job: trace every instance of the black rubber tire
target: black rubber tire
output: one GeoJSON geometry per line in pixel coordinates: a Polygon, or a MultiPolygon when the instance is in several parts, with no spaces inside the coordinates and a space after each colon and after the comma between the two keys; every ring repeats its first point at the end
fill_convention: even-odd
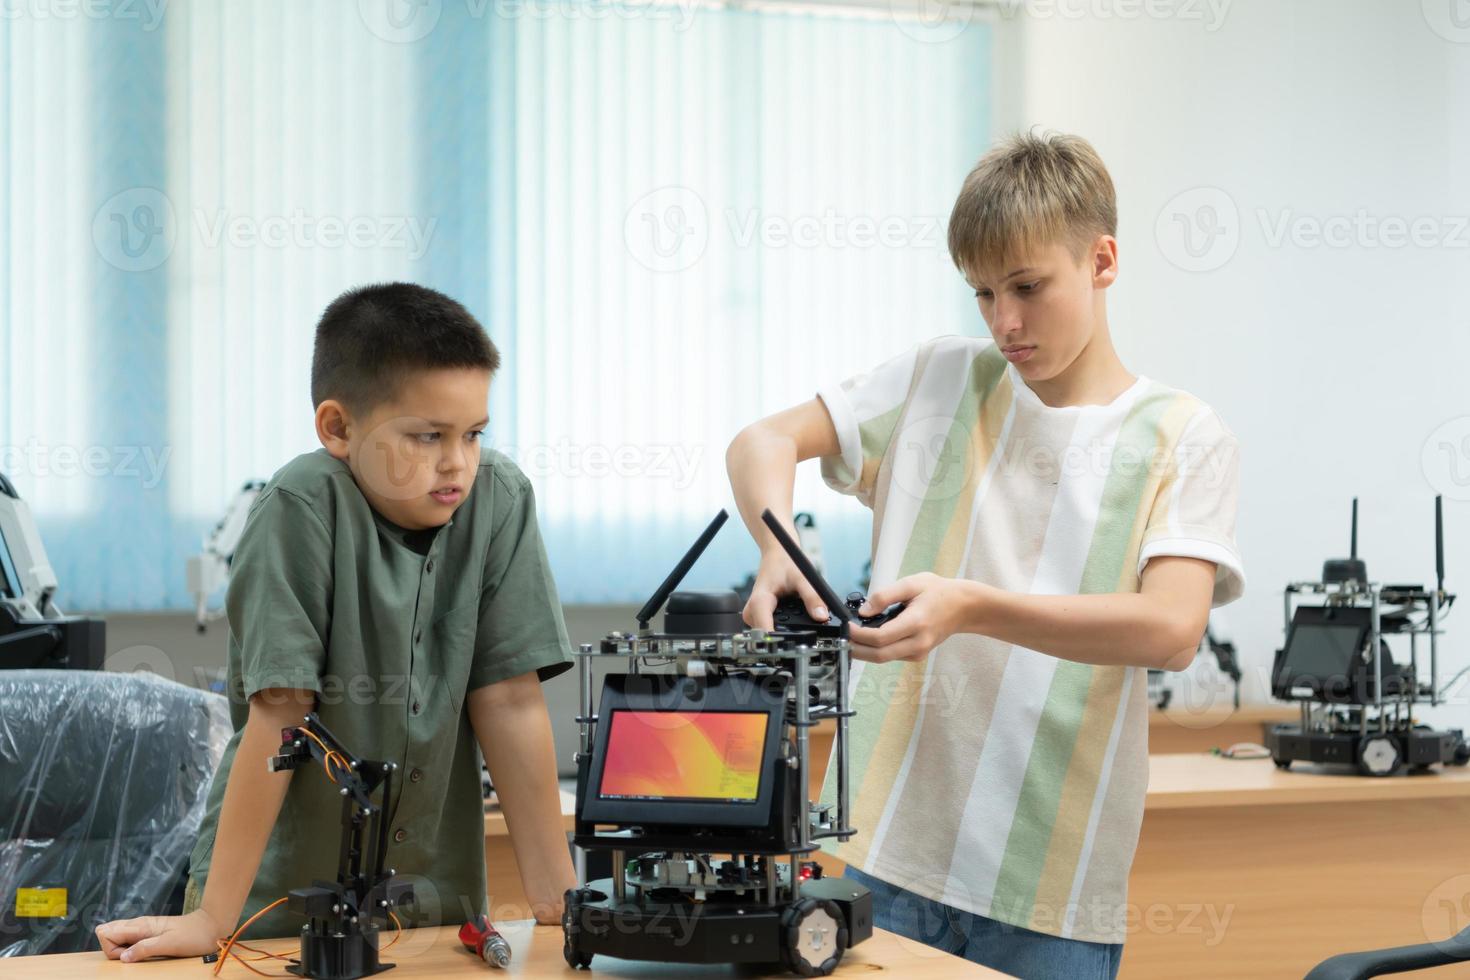
{"type": "Polygon", "coordinates": [[[1373,736],[1362,740],[1358,747],[1356,763],[1360,774],[1374,778],[1384,778],[1396,775],[1404,768],[1404,754],[1402,746],[1394,739],[1386,736],[1373,736]],[[1371,768],[1367,756],[1367,751],[1371,743],[1385,743],[1391,747],[1394,753],[1394,757],[1391,766],[1384,771],[1376,772],[1371,768]]]}
{"type": "Polygon", "coordinates": [[[564,899],[563,929],[564,935],[563,955],[566,962],[572,969],[589,969],[593,956],[577,948],[577,940],[581,932],[577,914],[582,898],[588,893],[583,889],[570,889],[565,892],[564,899]]]}
{"type": "Polygon", "coordinates": [[[572,969],[589,969],[593,959],[593,954],[575,949],[569,941],[564,941],[563,953],[565,961],[572,969]]]}
{"type": "Polygon", "coordinates": [[[803,976],[826,976],[831,974],[839,964],[848,945],[848,932],[845,918],[836,903],[828,899],[802,898],[786,909],[782,916],[781,952],[783,965],[790,971],[803,976]],[[812,915],[819,912],[827,914],[836,925],[834,952],[820,963],[812,963],[801,949],[801,925],[812,915]]]}

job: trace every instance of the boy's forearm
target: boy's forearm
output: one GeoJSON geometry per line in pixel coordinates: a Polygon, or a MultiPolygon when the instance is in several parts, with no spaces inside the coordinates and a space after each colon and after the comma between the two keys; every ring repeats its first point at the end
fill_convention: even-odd
{"type": "Polygon", "coordinates": [[[793,495],[798,453],[794,440],[766,430],[758,423],[743,430],[729,446],[726,456],[727,470],[738,509],[746,526],[763,554],[779,546],[761,519],[762,511],[768,508],[788,528],[793,523],[793,495]]]}
{"type": "Polygon", "coordinates": [[[470,692],[472,723],[491,774],[510,835],[525,892],[538,921],[553,921],[560,916],[564,892],[577,884],[563,825],[553,737],[545,703],[534,674],[500,683],[519,685],[520,696],[490,703],[481,691],[470,692]]]}
{"type": "Polygon", "coordinates": [[[1184,654],[1191,654],[1200,637],[1190,635],[1190,626],[1159,596],[1123,593],[1075,595],[1036,595],[1006,591],[970,582],[974,589],[972,601],[968,602],[962,631],[981,634],[1049,655],[1086,664],[1182,669],[1184,654]]]}
{"type": "Polygon", "coordinates": [[[250,718],[242,734],[226,784],[201,907],[226,931],[235,930],[290,783],[290,773],[270,773],[267,760],[280,748],[280,730],[297,721],[311,707],[281,706],[266,712],[252,705],[250,718]]]}

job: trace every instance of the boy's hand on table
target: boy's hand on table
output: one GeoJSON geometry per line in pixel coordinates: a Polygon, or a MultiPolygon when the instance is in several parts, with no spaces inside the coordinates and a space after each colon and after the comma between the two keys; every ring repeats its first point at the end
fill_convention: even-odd
{"type": "Polygon", "coordinates": [[[95,932],[107,958],[130,962],[141,961],[154,956],[176,957],[203,956],[217,951],[219,939],[224,938],[226,933],[207,911],[201,908],[182,916],[148,916],[110,921],[96,927],[95,932]]]}
{"type": "Polygon", "coordinates": [[[763,554],[750,597],[741,614],[747,626],[767,630],[773,629],[773,614],[779,597],[794,594],[800,597],[809,615],[823,623],[832,615],[810,584],[785,553],[776,549],[763,554]]]}
{"type": "Polygon", "coordinates": [[[902,612],[878,628],[861,627],[855,623],[850,628],[851,653],[857,659],[878,663],[900,660],[921,661],[938,645],[955,633],[964,632],[966,623],[973,617],[975,604],[983,601],[985,585],[969,580],[948,578],[925,572],[903,578],[870,594],[858,614],[865,616],[875,615],[898,601],[908,604],[902,612]]]}

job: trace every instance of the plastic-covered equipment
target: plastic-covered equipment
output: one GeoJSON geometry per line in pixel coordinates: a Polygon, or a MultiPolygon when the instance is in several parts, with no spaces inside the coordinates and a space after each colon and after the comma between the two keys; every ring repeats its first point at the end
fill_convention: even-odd
{"type": "Polygon", "coordinates": [[[203,816],[210,783],[232,731],[225,698],[151,675],[59,670],[0,670],[0,957],[99,949],[94,926],[111,919],[180,912],[178,889],[203,816]]]}

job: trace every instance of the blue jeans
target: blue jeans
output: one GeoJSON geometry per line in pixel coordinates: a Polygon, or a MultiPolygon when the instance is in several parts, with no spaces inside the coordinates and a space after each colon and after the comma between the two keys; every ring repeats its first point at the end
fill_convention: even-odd
{"type": "Polygon", "coordinates": [[[875,926],[1024,980],[1114,980],[1119,970],[1123,946],[1056,937],[998,921],[930,900],[850,867],[843,874],[872,891],[875,926]]]}

